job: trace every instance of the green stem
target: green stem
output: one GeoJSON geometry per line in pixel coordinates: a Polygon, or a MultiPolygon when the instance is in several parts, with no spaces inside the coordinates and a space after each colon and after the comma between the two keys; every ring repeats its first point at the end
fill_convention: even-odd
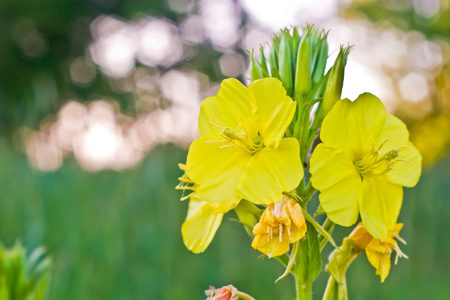
{"type": "MultiPolygon", "coordinates": [[[[327,217],[323,225],[322,226],[324,229],[326,231],[331,235],[333,231],[334,227],[334,223],[328,218],[327,217]]],[[[321,252],[325,246],[327,242],[327,239],[322,235],[318,236],[321,252]]]]}
{"type": "Polygon", "coordinates": [[[334,298],[335,292],[335,284],[336,282],[333,276],[330,275],[328,281],[324,294],[322,300],[331,300],[334,298]]]}
{"type": "Polygon", "coordinates": [[[314,194],[314,193],[318,192],[317,191],[312,185],[310,180],[307,185],[303,191],[302,195],[300,195],[302,198],[304,202],[305,202],[309,201],[314,194]]]}
{"type": "Polygon", "coordinates": [[[298,277],[299,276],[295,276],[296,285],[297,299],[298,300],[311,300],[312,298],[312,284],[311,282],[307,282],[305,283],[301,281],[298,277]]]}
{"type": "Polygon", "coordinates": [[[304,179],[302,179],[296,190],[298,196],[299,194],[300,196],[303,195],[305,188],[304,179]]]}
{"type": "Polygon", "coordinates": [[[241,299],[246,300],[256,300],[253,297],[243,292],[239,291],[236,295],[241,299]]]}

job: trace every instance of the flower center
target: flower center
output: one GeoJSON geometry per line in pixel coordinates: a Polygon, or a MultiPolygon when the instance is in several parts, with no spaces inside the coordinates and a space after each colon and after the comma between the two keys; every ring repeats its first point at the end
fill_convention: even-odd
{"type": "Polygon", "coordinates": [[[253,154],[260,150],[264,147],[263,141],[261,137],[258,132],[257,137],[251,138],[248,134],[244,127],[240,131],[239,129],[243,126],[239,125],[237,130],[234,130],[230,127],[224,126],[217,122],[210,121],[210,125],[211,124],[222,129],[221,135],[224,139],[223,140],[211,141],[212,142],[220,142],[224,143],[222,148],[229,147],[236,147],[241,150],[249,153],[253,154]]]}
{"type": "Polygon", "coordinates": [[[385,142],[379,147],[373,146],[371,151],[361,158],[353,162],[354,165],[362,177],[365,176],[370,176],[374,175],[377,176],[385,174],[392,170],[393,170],[394,165],[399,159],[399,153],[398,149],[393,149],[383,154],[380,153],[381,147],[387,142],[385,142]]]}

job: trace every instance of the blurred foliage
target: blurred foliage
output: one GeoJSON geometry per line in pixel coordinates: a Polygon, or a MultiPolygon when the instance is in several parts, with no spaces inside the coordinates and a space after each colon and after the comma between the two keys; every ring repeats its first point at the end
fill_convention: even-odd
{"type": "MultiPolygon", "coordinates": [[[[187,209],[187,203],[177,201],[181,194],[174,187],[180,174],[175,162],[184,161],[187,152],[170,145],[158,147],[135,169],[120,172],[108,171],[90,173],[84,172],[72,158],[56,173],[41,173],[30,168],[23,154],[18,153],[5,143],[0,143],[0,189],[2,193],[0,204],[0,235],[7,246],[22,236],[26,248],[33,248],[40,244],[45,244],[54,261],[49,299],[201,299],[209,285],[220,286],[232,284],[259,299],[273,299],[286,300],[294,298],[293,279],[289,276],[276,284],[273,282],[285,271],[277,261],[259,257],[260,253],[250,247],[251,240],[239,224],[229,220],[237,217],[228,213],[215,239],[205,253],[197,255],[191,253],[183,246],[180,229],[187,209]]],[[[450,292],[448,287],[450,242],[445,229],[450,227],[450,204],[448,200],[449,159],[431,171],[425,171],[417,188],[413,190],[405,189],[405,204],[400,219],[405,225],[402,235],[409,244],[401,248],[411,259],[400,261],[392,270],[386,282],[381,284],[374,270],[363,256],[357,258],[348,273],[349,298],[370,299],[447,299],[450,292]],[[436,211],[443,217],[436,217],[436,211]]],[[[326,274],[316,281],[313,290],[320,296],[327,281],[326,274]]],[[[338,228],[334,240],[339,241],[349,232],[349,228],[338,228]]],[[[325,256],[332,250],[329,246],[325,256]]]]}
{"type": "Polygon", "coordinates": [[[6,249],[0,244],[0,300],[40,300],[44,299],[50,280],[51,272],[51,259],[45,255],[45,251],[42,247],[35,249],[27,258],[25,249],[19,243],[16,243],[12,249],[6,249]]]}
{"type": "MultiPolygon", "coordinates": [[[[450,10],[448,1],[441,1],[441,7],[435,15],[428,16],[418,10],[417,6],[426,5],[427,0],[419,0],[415,1],[409,0],[372,0],[368,1],[364,0],[355,0],[349,8],[349,11],[357,12],[364,15],[372,22],[378,24],[388,22],[406,32],[411,31],[417,31],[423,33],[427,38],[431,39],[435,38],[440,39],[450,39],[450,10]]],[[[433,4],[440,0],[432,0],[433,4]]]]}
{"type": "MultiPolygon", "coordinates": [[[[121,110],[133,116],[137,113],[131,92],[119,91],[111,87],[111,78],[98,71],[93,81],[87,86],[80,87],[72,82],[69,72],[70,63],[78,57],[90,57],[87,48],[91,41],[90,24],[99,15],[110,15],[129,20],[140,14],[147,14],[157,17],[163,17],[176,23],[183,20],[186,14],[173,12],[166,1],[160,0],[153,1],[127,0],[106,1],[98,0],[65,1],[51,0],[36,1],[32,0],[17,1],[12,0],[2,0],[0,4],[0,34],[2,41],[0,48],[0,131],[9,137],[20,125],[37,129],[40,123],[47,115],[56,113],[64,102],[74,97],[82,101],[104,98],[113,98],[119,101],[121,110]]],[[[222,76],[210,61],[217,61],[221,54],[212,48],[208,41],[196,46],[197,54],[183,61],[178,62],[177,66],[185,64],[194,66],[196,70],[208,75],[211,80],[216,81],[222,80],[222,76]]]]}

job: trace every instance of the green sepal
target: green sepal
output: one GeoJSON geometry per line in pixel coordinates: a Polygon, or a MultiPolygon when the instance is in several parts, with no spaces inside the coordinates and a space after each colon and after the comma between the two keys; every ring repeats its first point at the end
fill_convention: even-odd
{"type": "MultiPolygon", "coordinates": [[[[269,61],[271,69],[278,69],[278,54],[280,42],[280,38],[278,34],[275,34],[272,40],[272,44],[271,49],[269,56],[269,61]]],[[[273,77],[275,77],[273,73],[270,75],[273,77]]]]}
{"type": "Polygon", "coordinates": [[[272,77],[274,77],[280,80],[280,81],[282,80],[280,75],[277,69],[272,67],[271,69],[272,75],[272,77]]]}
{"type": "Polygon", "coordinates": [[[257,80],[263,78],[262,74],[262,70],[261,70],[259,65],[256,61],[254,57],[254,51],[252,50],[253,51],[249,51],[250,59],[250,71],[251,79],[252,81],[257,80]]]}
{"type": "MultiPolygon", "coordinates": [[[[290,39],[291,47],[292,63],[291,65],[292,69],[292,73],[294,77],[293,80],[293,85],[295,82],[295,74],[296,66],[298,58],[297,55],[300,42],[302,37],[300,35],[297,27],[293,27],[292,36],[290,39]]],[[[295,85],[293,88],[294,92],[295,90],[295,85]]]]}
{"type": "Polygon", "coordinates": [[[262,44],[260,47],[260,60],[259,64],[262,75],[263,78],[271,76],[270,75],[267,66],[267,62],[264,53],[264,47],[262,44]]]}

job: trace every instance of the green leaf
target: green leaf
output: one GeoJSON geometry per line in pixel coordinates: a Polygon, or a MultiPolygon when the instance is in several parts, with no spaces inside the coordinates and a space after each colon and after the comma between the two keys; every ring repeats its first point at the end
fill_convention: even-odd
{"type": "Polygon", "coordinates": [[[306,221],[307,226],[307,230],[305,238],[300,241],[299,250],[297,254],[296,266],[294,271],[298,278],[301,282],[306,283],[312,283],[319,274],[322,268],[321,253],[317,236],[317,232],[314,227],[310,222],[306,221]]]}
{"type": "Polygon", "coordinates": [[[336,244],[329,233],[323,228],[322,229],[321,225],[316,222],[309,214],[304,207],[300,207],[302,208],[302,211],[306,220],[312,224],[317,231],[321,234],[336,248],[338,248],[336,244]]]}
{"type": "Polygon", "coordinates": [[[275,282],[276,283],[280,280],[287,276],[292,269],[296,260],[298,250],[300,241],[293,244],[293,246],[289,259],[288,263],[287,263],[285,271],[275,282]]]}

